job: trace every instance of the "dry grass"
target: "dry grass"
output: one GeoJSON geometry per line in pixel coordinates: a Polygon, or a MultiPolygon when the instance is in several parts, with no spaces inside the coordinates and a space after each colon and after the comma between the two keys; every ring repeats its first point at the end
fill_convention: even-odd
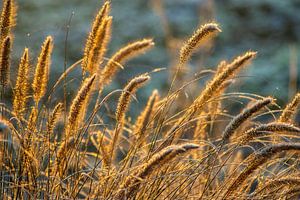
{"type": "MultiPolygon", "coordinates": [[[[299,166],[298,155],[300,148],[299,137],[300,129],[295,121],[299,105],[299,93],[284,109],[279,111],[274,98],[242,93],[226,93],[226,89],[232,84],[235,77],[243,67],[247,67],[256,56],[256,52],[249,51],[229,62],[221,61],[213,75],[201,92],[195,87],[194,101],[183,104],[181,96],[187,86],[196,81],[180,79],[182,86],[178,87],[175,83],[180,73],[175,74],[168,92],[154,90],[147,103],[135,122],[126,113],[130,109],[131,99],[136,99],[135,93],[146,83],[151,84],[152,73],[145,73],[130,80],[121,92],[116,90],[103,97],[103,90],[112,81],[119,69],[124,69],[125,62],[149,50],[154,44],[152,39],[144,39],[133,42],[121,48],[106,62],[105,56],[110,41],[112,17],[109,16],[110,4],[107,0],[95,18],[85,46],[82,58],[68,68],[51,89],[48,82],[53,41],[50,35],[41,46],[32,80],[31,78],[30,50],[26,48],[20,60],[17,77],[11,77],[13,81],[10,85],[10,61],[15,13],[15,2],[11,0],[4,0],[0,23],[1,56],[0,60],[1,96],[13,85],[12,107],[1,102],[0,133],[0,199],[7,199],[238,199],[296,199],[300,193],[299,166]],[[63,99],[58,102],[52,95],[56,88],[64,82],[67,74],[80,64],[82,69],[82,85],[70,103],[63,99]],[[249,102],[235,117],[224,111],[224,103],[233,104],[234,100],[249,102]],[[120,95],[114,115],[101,109],[109,101],[112,95],[120,95]],[[109,118],[109,125],[103,122],[104,118],[109,118]],[[97,104],[91,103],[94,97],[97,104]]],[[[180,68],[185,68],[193,52],[199,47],[221,33],[221,28],[215,22],[202,25],[182,46],[177,64],[179,73],[180,68]]]]}

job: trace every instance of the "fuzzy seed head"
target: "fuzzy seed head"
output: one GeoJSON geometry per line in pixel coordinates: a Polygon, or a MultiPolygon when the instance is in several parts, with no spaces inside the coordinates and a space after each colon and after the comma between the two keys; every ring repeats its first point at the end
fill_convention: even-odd
{"type": "Polygon", "coordinates": [[[110,9],[110,4],[109,2],[105,2],[105,3],[100,10],[96,16],[93,23],[92,28],[89,34],[85,45],[83,61],[82,60],[82,65],[83,71],[89,71],[91,74],[95,72],[94,70],[94,66],[98,66],[100,63],[102,58],[105,53],[106,49],[106,47],[110,39],[111,31],[111,24],[112,18],[108,16],[110,9]],[[96,59],[97,63],[94,63],[96,59]]]}
{"type": "Polygon", "coordinates": [[[206,40],[216,36],[218,34],[217,33],[221,32],[221,29],[220,29],[218,24],[212,23],[207,23],[209,24],[205,24],[198,29],[196,31],[180,50],[180,63],[183,64],[188,61],[188,60],[191,56],[191,55],[195,50],[197,48],[206,40]]]}
{"type": "Polygon", "coordinates": [[[148,50],[154,46],[154,42],[150,39],[144,39],[142,40],[136,41],[129,44],[117,51],[108,62],[104,68],[101,74],[101,81],[103,86],[109,84],[112,79],[115,75],[118,70],[126,61],[143,53],[148,50]]]}
{"type": "Polygon", "coordinates": [[[48,120],[47,125],[47,132],[50,136],[53,132],[53,128],[54,130],[55,124],[56,124],[60,114],[61,114],[63,108],[63,104],[62,103],[58,103],[53,110],[48,120]]]}
{"type": "Polygon", "coordinates": [[[66,133],[67,133],[66,137],[68,138],[73,135],[74,131],[76,131],[78,127],[81,117],[83,118],[82,115],[84,115],[83,111],[87,110],[85,109],[87,105],[87,100],[90,94],[93,83],[95,79],[96,75],[94,75],[84,81],[79,91],[76,96],[72,102],[70,109],[70,112],[68,118],[66,133]]]}
{"type": "Polygon", "coordinates": [[[15,24],[16,9],[13,0],[4,0],[0,21],[0,40],[1,42],[7,37],[10,35],[11,29],[15,24]]]}
{"type": "Polygon", "coordinates": [[[238,57],[225,67],[227,68],[223,70],[223,71],[215,76],[212,81],[209,82],[206,87],[199,96],[194,102],[191,107],[192,108],[191,112],[193,113],[195,112],[205,104],[223,84],[226,81],[234,76],[234,74],[253,59],[255,58],[257,52],[253,52],[249,51],[250,52],[247,52],[243,55],[238,57]]]}
{"type": "Polygon", "coordinates": [[[141,75],[141,76],[136,77],[129,82],[124,89],[124,90],[121,95],[117,106],[116,115],[116,120],[119,122],[123,121],[131,99],[131,95],[133,95],[138,88],[139,88],[150,79],[150,76],[145,75],[141,75]]]}
{"type": "Polygon", "coordinates": [[[41,98],[45,95],[47,87],[49,75],[50,66],[51,62],[51,57],[53,46],[53,40],[51,36],[48,36],[42,45],[40,55],[39,55],[37,63],[33,82],[32,86],[34,94],[34,99],[37,104],[41,98]]]}
{"type": "Polygon", "coordinates": [[[257,112],[266,106],[274,101],[274,99],[270,97],[268,97],[261,100],[259,100],[252,105],[244,109],[240,114],[233,118],[231,122],[227,125],[223,133],[223,141],[228,140],[237,128],[244,122],[252,116],[257,112]]]}
{"type": "Polygon", "coordinates": [[[7,86],[8,82],[9,82],[10,66],[11,47],[11,37],[9,36],[5,38],[1,47],[0,58],[0,85],[3,87],[7,86]]]}
{"type": "Polygon", "coordinates": [[[289,123],[293,122],[294,119],[298,108],[300,104],[300,93],[299,93],[297,94],[296,94],[292,101],[286,106],[281,115],[279,119],[277,120],[280,122],[285,122],[289,123]]]}
{"type": "Polygon", "coordinates": [[[26,47],[20,61],[16,83],[14,90],[13,110],[16,114],[18,117],[22,117],[23,113],[25,109],[29,93],[29,66],[30,68],[29,59],[29,55],[28,50],[26,47]]]}
{"type": "Polygon", "coordinates": [[[111,33],[111,31],[112,17],[109,17],[105,18],[102,24],[97,33],[94,44],[93,43],[92,48],[90,52],[90,59],[88,62],[87,66],[87,70],[92,74],[98,71],[101,63],[102,63],[103,57],[105,54],[107,45],[108,45],[110,39],[111,33]]]}

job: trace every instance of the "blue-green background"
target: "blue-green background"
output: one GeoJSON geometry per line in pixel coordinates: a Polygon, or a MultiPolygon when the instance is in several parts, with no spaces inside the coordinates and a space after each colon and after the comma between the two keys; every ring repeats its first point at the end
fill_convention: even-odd
{"type": "MultiPolygon", "coordinates": [[[[296,53],[296,58],[300,57],[300,0],[295,0],[191,0],[162,0],[167,18],[174,37],[182,40],[192,34],[199,24],[213,20],[219,22],[223,31],[216,40],[214,45],[204,57],[196,53],[190,65],[194,71],[216,66],[221,59],[231,60],[235,56],[247,50],[258,50],[258,55],[252,66],[240,74],[244,77],[239,79],[238,90],[245,92],[249,92],[261,95],[274,95],[282,103],[288,100],[289,88],[289,72],[291,49],[296,53]]],[[[93,18],[103,2],[99,0],[17,0],[18,8],[17,25],[15,29],[12,76],[17,68],[18,60],[25,46],[30,48],[31,52],[32,63],[34,66],[41,43],[47,35],[53,35],[55,40],[54,52],[52,61],[51,84],[63,70],[64,58],[64,46],[66,30],[66,24],[72,12],[74,13],[70,27],[67,50],[67,61],[69,65],[81,58],[85,40],[93,18]]],[[[146,37],[153,37],[156,45],[152,51],[126,64],[127,69],[117,75],[118,77],[110,89],[122,88],[129,78],[139,73],[151,70],[157,67],[170,67],[171,61],[166,49],[165,34],[160,18],[153,8],[152,1],[148,0],[112,0],[113,31],[111,43],[109,47],[108,56],[125,44],[133,40],[146,37]]],[[[168,74],[166,70],[153,76],[151,83],[144,90],[139,92],[141,101],[145,100],[152,88],[157,88],[161,91],[166,90],[168,86],[168,74]]],[[[73,79],[69,86],[70,98],[74,95],[80,82],[80,71],[78,70],[68,79],[73,79]]],[[[300,81],[300,67],[297,63],[298,75],[298,86],[300,81]]]]}

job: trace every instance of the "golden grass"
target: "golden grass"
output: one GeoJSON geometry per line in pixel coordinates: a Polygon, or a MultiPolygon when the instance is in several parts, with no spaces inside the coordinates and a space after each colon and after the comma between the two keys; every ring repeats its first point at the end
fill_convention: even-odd
{"type": "Polygon", "coordinates": [[[0,60],[0,84],[3,88],[6,87],[9,81],[10,67],[10,57],[12,45],[11,37],[9,36],[7,36],[3,41],[1,45],[0,60]]]}
{"type": "Polygon", "coordinates": [[[51,36],[48,36],[44,42],[41,48],[41,51],[39,55],[37,63],[34,77],[32,85],[33,92],[35,103],[38,104],[40,99],[45,95],[48,83],[51,60],[50,61],[53,47],[53,40],[51,36]]]}
{"type": "Polygon", "coordinates": [[[102,7],[96,16],[93,23],[92,28],[87,39],[84,51],[84,55],[82,63],[83,71],[88,71],[91,73],[95,73],[95,67],[97,70],[97,68],[101,62],[104,54],[105,54],[106,46],[108,42],[111,33],[110,32],[111,18],[108,17],[108,16],[110,9],[110,3],[106,2],[102,7]]]}
{"type": "Polygon", "coordinates": [[[11,30],[12,28],[15,24],[16,8],[15,4],[13,0],[3,0],[3,8],[1,13],[0,26],[0,39],[1,43],[3,42],[5,38],[9,36],[11,34],[11,30]]]}
{"type": "Polygon", "coordinates": [[[29,59],[29,53],[27,48],[25,48],[24,52],[21,58],[19,66],[17,78],[14,90],[13,110],[19,118],[22,118],[23,113],[26,108],[26,105],[28,97],[30,87],[29,86],[29,66],[30,68],[29,59]]]}
{"type": "MultiPolygon", "coordinates": [[[[41,51],[37,58],[37,63],[31,84],[29,49],[25,48],[19,64],[17,77],[10,77],[11,64],[12,30],[15,14],[15,4],[13,0],[4,0],[0,23],[1,44],[0,73],[2,90],[1,97],[10,86],[10,78],[13,84],[12,106],[8,103],[1,103],[0,128],[0,199],[235,199],[264,199],[279,198],[296,199],[300,195],[299,178],[299,137],[300,129],[296,121],[299,104],[299,92],[294,98],[279,114],[275,98],[243,93],[227,93],[227,89],[242,68],[249,65],[258,53],[251,51],[246,52],[229,62],[221,61],[213,75],[200,92],[198,86],[193,87],[193,101],[182,102],[181,95],[185,92],[185,88],[197,80],[188,81],[180,77],[181,86],[173,92],[171,83],[169,92],[153,90],[144,108],[135,121],[128,114],[138,101],[130,102],[139,99],[138,91],[147,83],[151,84],[152,73],[147,72],[130,80],[123,90],[115,90],[105,96],[107,87],[120,69],[125,70],[125,62],[142,54],[154,46],[153,39],[143,39],[132,42],[121,48],[105,62],[105,58],[111,35],[112,18],[109,14],[111,3],[106,1],[96,16],[86,41],[82,58],[68,68],[55,83],[51,90],[47,91],[53,45],[53,38],[49,35],[41,47],[41,51]],[[65,81],[66,75],[80,64],[82,71],[82,84],[70,101],[55,96],[56,89],[65,81]],[[234,116],[225,110],[224,104],[235,105],[235,101],[242,102],[245,106],[234,116]],[[110,100],[112,95],[120,95],[116,108],[110,100]]],[[[204,42],[208,42],[222,31],[217,23],[208,23],[200,27],[182,46],[177,66],[184,67],[194,53],[204,42]]]]}

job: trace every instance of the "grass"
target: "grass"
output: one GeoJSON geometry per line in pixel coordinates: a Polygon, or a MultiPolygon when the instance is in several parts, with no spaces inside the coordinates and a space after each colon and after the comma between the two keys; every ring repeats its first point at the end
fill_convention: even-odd
{"type": "Polygon", "coordinates": [[[300,129],[295,121],[299,105],[299,93],[283,110],[278,106],[274,98],[245,93],[226,93],[228,87],[234,83],[234,79],[243,68],[248,67],[258,52],[249,51],[242,54],[231,61],[221,61],[215,70],[201,72],[213,74],[201,92],[194,83],[202,76],[187,81],[182,75],[195,51],[208,43],[222,31],[217,23],[205,24],[197,29],[181,48],[176,70],[173,76],[169,91],[152,91],[147,103],[134,122],[127,114],[137,91],[143,89],[144,84],[151,84],[152,73],[160,69],[138,75],[130,80],[124,89],[112,91],[106,95],[103,91],[112,82],[118,70],[126,70],[125,62],[146,52],[154,46],[153,39],[136,40],[121,48],[109,58],[105,57],[111,36],[110,2],[106,1],[95,18],[88,36],[82,58],[67,68],[52,87],[48,83],[53,45],[53,38],[48,36],[42,46],[33,71],[30,49],[25,48],[19,64],[17,77],[10,80],[10,55],[12,51],[14,19],[16,15],[14,0],[3,0],[0,24],[1,55],[0,60],[1,99],[3,103],[6,91],[13,89],[13,98],[8,100],[13,105],[1,103],[0,132],[0,198],[5,199],[239,199],[294,199],[300,196],[300,186],[298,153],[300,149],[299,137],[300,129]],[[53,98],[53,94],[58,86],[66,86],[66,78],[73,68],[82,68],[80,87],[70,103],[66,101],[66,90],[62,99],[53,98]],[[194,85],[194,100],[190,103],[182,97],[186,88],[194,85]],[[235,101],[243,107],[237,115],[231,115],[226,109],[226,105],[236,105],[235,101]],[[103,109],[114,110],[110,105],[111,96],[120,95],[114,114],[103,109]]]}

